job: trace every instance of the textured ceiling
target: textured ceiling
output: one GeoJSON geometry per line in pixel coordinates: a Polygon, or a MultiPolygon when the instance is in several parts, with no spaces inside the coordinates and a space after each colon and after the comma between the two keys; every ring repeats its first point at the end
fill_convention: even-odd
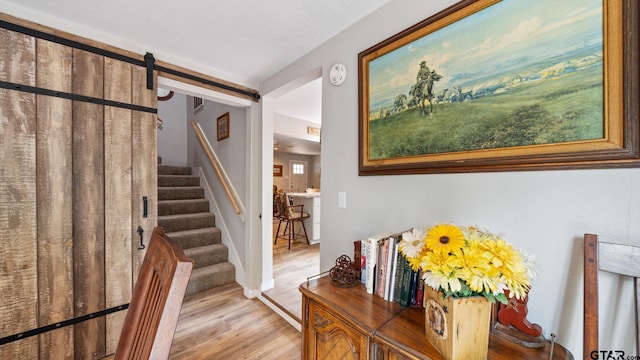
{"type": "MultiPolygon", "coordinates": [[[[255,88],[266,79],[391,0],[193,0],[185,2],[166,0],[0,0],[0,10],[11,15],[139,53],[152,52],[157,59],[196,70],[219,78],[255,88]]],[[[321,124],[321,78],[278,98],[275,110],[280,114],[321,124]]],[[[280,144],[279,151],[307,154],[320,154],[320,143],[275,134],[275,141],[280,144]]]]}
{"type": "Polygon", "coordinates": [[[183,65],[182,60],[211,75],[253,87],[381,6],[391,0],[193,0],[189,1],[159,0],[0,0],[0,11],[90,38],[98,37],[113,39],[110,43],[133,51],[153,53],[157,59],[183,65]]]}

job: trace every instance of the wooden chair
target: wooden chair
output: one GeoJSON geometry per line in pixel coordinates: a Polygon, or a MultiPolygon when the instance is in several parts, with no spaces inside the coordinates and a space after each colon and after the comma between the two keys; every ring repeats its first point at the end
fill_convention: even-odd
{"type": "Polygon", "coordinates": [[[309,214],[304,212],[304,205],[292,205],[287,195],[285,194],[277,194],[275,200],[278,205],[277,217],[279,221],[276,233],[274,239],[274,245],[276,244],[277,240],[280,235],[279,231],[282,223],[286,223],[282,236],[287,235],[287,229],[288,231],[288,248],[290,251],[292,240],[296,237],[295,232],[295,222],[299,222],[301,224],[307,244],[309,244],[309,240],[304,222],[304,219],[309,218],[309,214]]]}
{"type": "Polygon", "coordinates": [[[273,185],[273,199],[272,197],[273,205],[273,214],[274,218],[277,218],[278,216],[279,209],[276,197],[283,192],[279,191],[276,185],[273,185]]]}
{"type": "Polygon", "coordinates": [[[126,316],[115,354],[113,359],[167,359],[169,354],[187,285],[193,268],[193,260],[186,257],[178,245],[165,235],[163,228],[156,227],[153,231],[150,242],[141,267],[126,316]]]}
{"type": "Polygon", "coordinates": [[[599,242],[596,234],[584,234],[584,328],[583,355],[584,359],[591,359],[591,352],[599,350],[598,343],[598,270],[634,277],[636,311],[635,316],[636,328],[637,354],[640,354],[640,324],[637,317],[640,312],[640,247],[636,246],[599,242]]]}

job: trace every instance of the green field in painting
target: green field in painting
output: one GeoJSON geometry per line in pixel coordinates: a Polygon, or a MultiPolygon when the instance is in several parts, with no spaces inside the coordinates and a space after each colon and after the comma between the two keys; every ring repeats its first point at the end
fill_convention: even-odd
{"type": "Polygon", "coordinates": [[[580,140],[603,138],[603,109],[602,74],[595,69],[581,71],[558,77],[533,81],[513,87],[502,93],[458,103],[434,104],[432,113],[423,115],[416,109],[411,109],[369,122],[370,160],[408,156],[545,144],[559,143],[580,140]]]}

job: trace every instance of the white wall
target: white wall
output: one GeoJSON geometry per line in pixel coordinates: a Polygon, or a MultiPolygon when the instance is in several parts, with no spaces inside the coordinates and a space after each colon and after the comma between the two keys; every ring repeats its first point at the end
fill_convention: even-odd
{"type": "Polygon", "coordinates": [[[187,118],[186,95],[175,93],[173,97],[167,101],[158,101],[158,117],[163,120],[162,128],[158,130],[158,155],[162,157],[163,164],[183,166],[187,166],[187,118]]]}
{"type": "MultiPolygon", "coordinates": [[[[239,196],[244,199],[245,184],[246,176],[245,172],[246,138],[246,109],[215,102],[204,100],[204,108],[194,113],[191,111],[190,119],[200,124],[213,149],[216,153],[225,170],[229,176],[232,183],[238,192],[239,196]],[[229,137],[218,141],[217,138],[217,118],[229,111],[229,137]]],[[[200,146],[198,142],[189,141],[188,146],[188,153],[189,163],[193,164],[192,157],[194,153],[194,148],[200,146]]],[[[187,95],[188,103],[192,104],[193,98],[187,95]]],[[[194,133],[190,124],[189,126],[190,133],[194,133]]]]}
{"type": "Polygon", "coordinates": [[[285,135],[291,137],[315,142],[319,142],[319,136],[308,134],[308,127],[320,128],[320,124],[298,118],[276,113],[274,116],[274,133],[285,135]]]}
{"type": "MultiPolygon", "coordinates": [[[[322,135],[322,226],[321,271],[329,270],[338,256],[353,253],[353,241],[387,230],[398,231],[442,221],[479,225],[504,234],[506,239],[536,256],[540,275],[535,281],[530,296],[528,320],[541,325],[547,338],[553,333],[557,334],[557,341],[569,349],[576,358],[582,358],[582,236],[587,231],[608,236],[640,238],[640,169],[548,171],[383,176],[358,177],[358,53],[426,18],[456,1],[393,0],[388,4],[281,71],[261,84],[261,94],[267,94],[320,66],[325,77],[334,63],[340,62],[346,65],[348,72],[346,81],[341,87],[334,87],[327,81],[323,82],[322,135]],[[347,192],[346,210],[337,207],[338,192],[347,192]]],[[[604,285],[600,292],[601,310],[601,349],[614,350],[623,349],[629,354],[635,354],[632,326],[632,286],[606,274],[600,277],[604,285]]]]}
{"type": "Polygon", "coordinates": [[[321,155],[315,155],[311,157],[311,161],[309,166],[310,182],[310,186],[315,188],[320,189],[321,181],[321,155]]]}
{"type": "MultiPolygon", "coordinates": [[[[273,176],[273,184],[279,187],[278,188],[287,191],[289,190],[289,162],[292,160],[307,161],[307,172],[308,176],[307,181],[307,187],[320,188],[318,180],[319,176],[317,167],[315,165],[314,159],[319,158],[319,156],[313,156],[280,152],[274,152],[274,156],[273,165],[283,165],[283,173],[281,177],[273,176]]],[[[306,189],[300,189],[300,191],[304,191],[306,189]]]]}
{"type": "Polygon", "coordinates": [[[236,281],[245,286],[250,286],[245,274],[250,266],[247,262],[248,253],[250,245],[247,234],[249,230],[245,221],[246,214],[237,215],[222,185],[210,163],[191,126],[191,121],[199,124],[228,177],[234,190],[242,204],[248,204],[246,193],[248,188],[247,163],[247,112],[246,108],[232,106],[207,100],[204,100],[204,107],[195,112],[193,110],[193,96],[187,96],[189,124],[189,130],[187,134],[187,156],[189,165],[202,168],[206,182],[212,191],[213,199],[212,206],[210,210],[216,217],[216,226],[221,229],[223,243],[229,247],[229,259],[236,267],[236,281]],[[217,118],[229,111],[229,137],[217,141],[217,118]]]}

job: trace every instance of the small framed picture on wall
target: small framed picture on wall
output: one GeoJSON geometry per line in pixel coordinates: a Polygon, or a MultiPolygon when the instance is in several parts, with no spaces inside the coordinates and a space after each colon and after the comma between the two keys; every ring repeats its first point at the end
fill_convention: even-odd
{"type": "Polygon", "coordinates": [[[281,165],[273,165],[273,176],[276,177],[281,177],[283,173],[283,166],[281,165]]]}
{"type": "Polygon", "coordinates": [[[228,138],[230,135],[230,123],[229,112],[227,112],[217,118],[217,140],[220,141],[220,140],[228,138]]]}

